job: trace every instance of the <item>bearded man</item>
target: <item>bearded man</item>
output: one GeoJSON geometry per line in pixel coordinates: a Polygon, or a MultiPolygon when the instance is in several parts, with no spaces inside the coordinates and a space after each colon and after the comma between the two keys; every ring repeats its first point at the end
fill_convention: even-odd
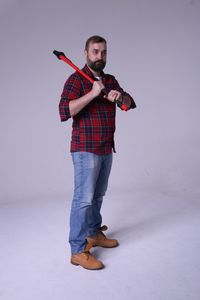
{"type": "Polygon", "coordinates": [[[88,75],[96,81],[92,84],[78,72],[73,73],[66,81],[60,100],[59,109],[61,121],[65,121],[73,117],[71,146],[70,150],[74,167],[74,193],[71,208],[69,241],[71,248],[71,263],[75,265],[79,265],[89,270],[100,269],[104,267],[103,263],[95,258],[89,251],[91,247],[96,246],[107,248],[112,248],[118,246],[118,240],[107,238],[103,232],[107,227],[106,225],[102,226],[102,220],[101,209],[103,198],[106,192],[112,164],[113,154],[115,151],[114,139],[116,107],[116,100],[122,100],[124,96],[132,102],[132,109],[135,105],[133,98],[121,88],[114,76],[104,73],[103,70],[106,64],[107,48],[106,40],[102,37],[98,36],[92,36],[86,41],[85,50],[86,64],[82,70],[88,75]],[[108,94],[102,92],[106,90],[108,94]]]}

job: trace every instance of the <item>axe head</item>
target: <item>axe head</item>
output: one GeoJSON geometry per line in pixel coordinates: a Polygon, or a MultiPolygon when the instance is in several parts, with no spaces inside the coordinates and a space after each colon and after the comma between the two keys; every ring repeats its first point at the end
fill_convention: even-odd
{"type": "Polygon", "coordinates": [[[53,53],[54,54],[56,55],[58,59],[62,59],[59,57],[62,56],[66,57],[64,53],[62,52],[60,52],[56,50],[54,50],[53,53]]]}

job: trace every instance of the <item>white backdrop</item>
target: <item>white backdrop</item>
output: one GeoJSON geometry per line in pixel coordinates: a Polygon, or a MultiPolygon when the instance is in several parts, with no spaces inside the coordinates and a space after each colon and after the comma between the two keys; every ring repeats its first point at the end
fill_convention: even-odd
{"type": "Polygon", "coordinates": [[[58,61],[52,53],[54,49],[65,52],[78,67],[85,65],[83,52],[85,41],[90,35],[97,34],[104,36],[108,43],[108,61],[105,71],[115,75],[122,87],[134,97],[138,108],[126,113],[118,110],[117,119],[116,144],[117,151],[110,179],[109,190],[158,189],[164,193],[188,193],[199,194],[198,182],[200,177],[199,154],[200,139],[199,134],[199,125],[200,94],[199,89],[200,67],[200,1],[196,0],[136,0],[68,1],[60,0],[54,1],[0,0],[0,67],[1,96],[0,101],[1,148],[0,163],[0,202],[14,201],[23,198],[28,200],[36,196],[59,197],[73,190],[73,170],[69,151],[71,132],[71,121],[61,124],[59,119],[58,105],[64,82],[73,70],[62,62],[58,61]]]}

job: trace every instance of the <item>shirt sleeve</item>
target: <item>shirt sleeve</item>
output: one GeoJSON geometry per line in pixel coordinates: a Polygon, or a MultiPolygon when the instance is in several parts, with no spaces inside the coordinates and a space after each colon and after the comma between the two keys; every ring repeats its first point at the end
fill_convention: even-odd
{"type": "Polygon", "coordinates": [[[122,98],[125,97],[130,99],[131,103],[131,107],[128,109],[132,108],[135,108],[136,106],[136,104],[134,100],[130,95],[131,94],[129,94],[122,89],[115,77],[114,78],[114,89],[120,92],[122,96],[122,98]]]}
{"type": "Polygon", "coordinates": [[[66,121],[70,118],[71,118],[69,107],[69,102],[72,100],[80,98],[81,94],[80,95],[81,89],[81,84],[80,79],[75,73],[71,75],[65,83],[61,97],[59,105],[59,111],[61,122],[66,121]]]}

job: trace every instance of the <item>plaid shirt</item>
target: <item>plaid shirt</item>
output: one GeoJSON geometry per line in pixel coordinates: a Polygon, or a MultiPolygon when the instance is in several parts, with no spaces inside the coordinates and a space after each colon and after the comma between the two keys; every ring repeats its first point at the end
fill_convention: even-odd
{"type": "MultiPolygon", "coordinates": [[[[94,99],[77,114],[73,117],[71,147],[71,152],[82,151],[91,152],[99,155],[112,153],[112,148],[115,153],[114,142],[115,122],[116,104],[104,98],[102,93],[94,99]]],[[[61,121],[65,121],[70,118],[69,101],[79,98],[91,91],[92,85],[90,82],[77,72],[75,72],[69,77],[64,86],[59,105],[59,109],[61,121]]],[[[101,77],[102,77],[102,81],[107,91],[116,90],[131,97],[131,96],[124,92],[118,83],[114,76],[102,72],[101,77]]],[[[86,65],[82,70],[92,78],[95,79],[89,68],[86,65]]]]}

